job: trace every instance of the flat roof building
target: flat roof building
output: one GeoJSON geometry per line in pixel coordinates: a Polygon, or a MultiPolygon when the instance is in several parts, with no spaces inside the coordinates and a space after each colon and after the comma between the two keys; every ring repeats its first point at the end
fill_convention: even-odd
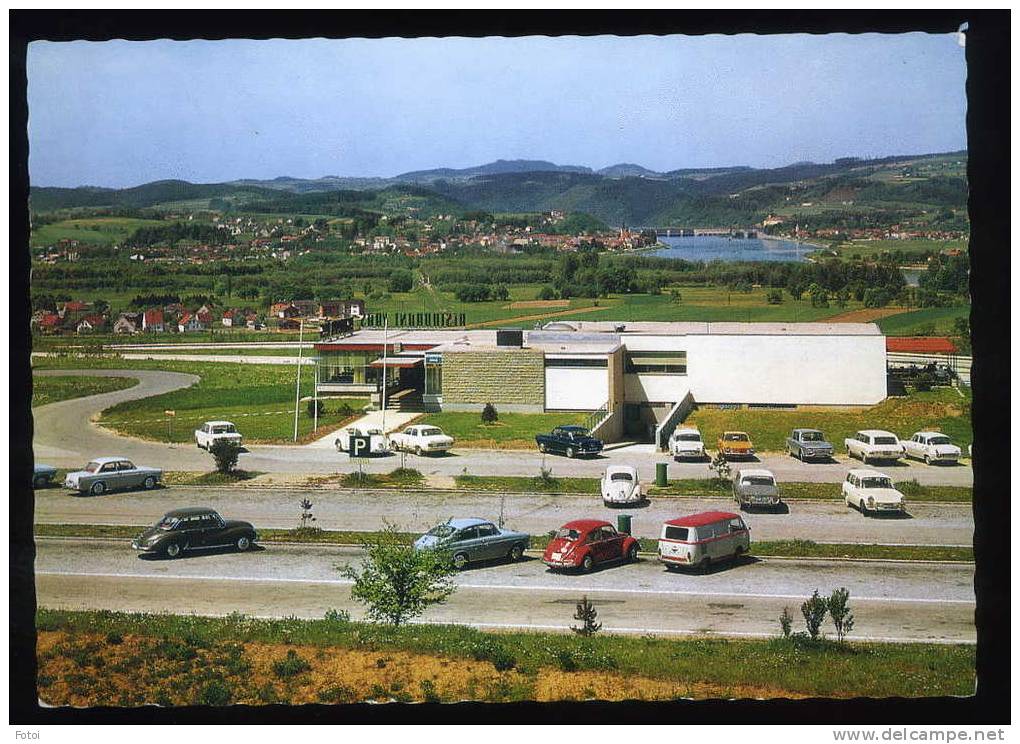
{"type": "Polygon", "coordinates": [[[535,330],[363,330],[316,344],[318,355],[317,381],[319,394],[370,393],[379,404],[384,375],[389,399],[426,410],[478,410],[491,401],[501,412],[588,411],[600,413],[599,434],[608,441],[626,436],[647,439],[665,436],[691,405],[777,407],[874,405],[886,397],[886,340],[876,325],[849,323],[750,323],[555,321],[535,330]]]}

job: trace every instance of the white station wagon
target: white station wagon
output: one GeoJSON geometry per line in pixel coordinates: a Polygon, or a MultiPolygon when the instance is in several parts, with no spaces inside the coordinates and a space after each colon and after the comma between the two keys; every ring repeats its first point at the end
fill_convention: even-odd
{"type": "Polygon", "coordinates": [[[842,485],[843,497],[846,505],[856,507],[865,515],[878,512],[905,513],[905,498],[894,486],[891,477],[877,471],[866,469],[852,469],[848,474],[842,485]]]}
{"type": "Polygon", "coordinates": [[[196,443],[199,448],[209,450],[214,443],[221,440],[232,441],[240,446],[243,440],[242,436],[237,430],[234,424],[228,421],[206,421],[194,433],[196,443]]]}
{"type": "Polygon", "coordinates": [[[910,440],[901,441],[906,457],[922,460],[929,465],[935,462],[947,462],[954,463],[958,461],[961,455],[961,449],[952,443],[949,437],[939,432],[923,431],[914,434],[910,440]]]}

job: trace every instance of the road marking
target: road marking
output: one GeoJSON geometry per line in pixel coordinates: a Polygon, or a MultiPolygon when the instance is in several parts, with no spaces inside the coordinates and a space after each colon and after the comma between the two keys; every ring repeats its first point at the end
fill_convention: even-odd
{"type": "MultiPolygon", "coordinates": [[[[633,594],[705,597],[742,597],[768,599],[783,599],[800,600],[810,596],[806,594],[787,594],[720,592],[689,590],[655,590],[536,585],[473,584],[459,583],[457,588],[489,590],[540,591],[572,591],[601,592],[607,594],[633,594]]],[[[316,579],[195,575],[156,575],[112,572],[36,571],[36,576],[53,576],[173,580],[184,581],[214,581],[260,583],[280,583],[334,585],[351,585],[354,581],[347,579],[316,579]]],[[[902,598],[854,596],[855,601],[915,604],[940,604],[975,605],[975,600],[934,599],[930,598],[902,598]]]]}

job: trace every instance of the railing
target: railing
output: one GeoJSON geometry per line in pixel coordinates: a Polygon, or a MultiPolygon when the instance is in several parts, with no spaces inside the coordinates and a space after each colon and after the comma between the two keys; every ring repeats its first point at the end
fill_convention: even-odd
{"type": "Polygon", "coordinates": [[[662,450],[667,447],[669,438],[678,425],[689,415],[694,406],[694,400],[689,390],[682,400],[676,403],[667,415],[665,419],[657,426],[655,434],[655,444],[657,449],[662,450]]]}
{"type": "Polygon", "coordinates": [[[609,403],[608,401],[596,410],[590,413],[582,424],[585,429],[593,433],[595,429],[607,416],[609,412],[609,403]]]}

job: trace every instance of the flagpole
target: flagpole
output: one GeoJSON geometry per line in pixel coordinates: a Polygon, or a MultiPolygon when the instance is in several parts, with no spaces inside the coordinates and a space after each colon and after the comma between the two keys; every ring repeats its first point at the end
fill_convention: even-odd
{"type": "Polygon", "coordinates": [[[296,442],[298,438],[298,421],[300,394],[300,386],[302,359],[303,343],[303,319],[301,319],[299,329],[299,353],[297,365],[295,400],[294,431],[293,439],[296,442]]]}

